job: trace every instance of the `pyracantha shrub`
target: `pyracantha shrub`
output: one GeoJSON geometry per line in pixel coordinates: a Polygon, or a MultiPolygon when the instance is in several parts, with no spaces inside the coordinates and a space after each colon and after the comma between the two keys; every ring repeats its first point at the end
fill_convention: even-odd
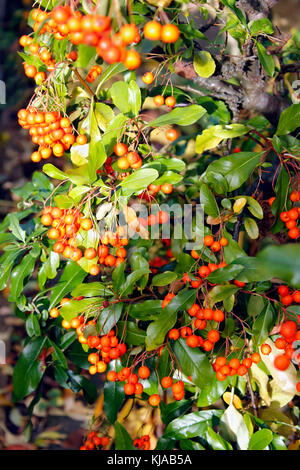
{"type": "Polygon", "coordinates": [[[150,1],[146,2],[57,2],[53,0],[36,7],[29,13],[30,32],[19,39],[25,74],[38,84],[27,108],[18,112],[19,123],[29,134],[35,147],[31,156],[38,169],[30,183],[13,190],[20,199],[19,212],[8,214],[2,223],[0,289],[9,284],[10,300],[16,304],[16,314],[24,319],[28,336],[14,372],[13,391],[16,402],[33,393],[34,404],[40,396],[45,375],[51,375],[63,387],[82,392],[90,403],[96,400],[97,391],[89,376],[101,373],[104,379],[104,417],[95,419],[82,449],[136,449],[286,449],[286,435],[273,425],[272,412],[290,402],[288,422],[292,429],[298,415],[292,401],[300,394],[299,375],[300,255],[299,238],[300,200],[299,159],[300,102],[295,87],[300,51],[299,30],[286,38],[271,24],[269,5],[276,2],[223,0],[215,2],[150,1]],[[159,408],[164,431],[161,436],[130,435],[117,420],[119,411],[130,396],[149,408],[159,408]],[[30,279],[36,282],[37,292],[32,295],[25,289],[30,279]],[[110,425],[115,425],[115,435],[109,434],[110,425]]]}

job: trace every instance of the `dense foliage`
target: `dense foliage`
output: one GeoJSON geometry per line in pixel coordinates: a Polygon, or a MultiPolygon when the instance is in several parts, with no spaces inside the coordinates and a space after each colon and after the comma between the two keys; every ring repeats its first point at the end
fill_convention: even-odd
{"type": "Polygon", "coordinates": [[[98,392],[88,376],[100,373],[105,377],[104,406],[106,417],[94,422],[83,449],[104,448],[113,443],[116,449],[150,448],[149,436],[130,436],[118,420],[118,413],[127,397],[135,396],[160,409],[165,433],[157,440],[156,449],[284,449],[296,435],[300,389],[299,376],[300,254],[298,221],[300,217],[299,156],[300,105],[297,93],[297,63],[300,53],[300,35],[296,30],[290,38],[282,37],[268,18],[272,1],[257,2],[257,10],[247,0],[197,1],[109,1],[62,4],[53,0],[31,10],[28,20],[32,32],[20,39],[25,74],[38,84],[27,109],[18,111],[19,122],[38,147],[30,156],[39,169],[27,185],[13,190],[21,199],[18,212],[8,214],[1,225],[0,242],[4,252],[1,258],[0,290],[9,283],[9,301],[16,303],[16,314],[24,319],[28,336],[14,372],[13,394],[16,402],[34,392],[28,418],[42,395],[44,376],[50,373],[61,386],[83,394],[93,404],[98,392]],[[33,279],[38,285],[38,293],[32,296],[28,286],[33,279]],[[115,436],[106,436],[107,423],[115,424],[115,436]],[[279,409],[291,402],[287,416],[279,409]]]}

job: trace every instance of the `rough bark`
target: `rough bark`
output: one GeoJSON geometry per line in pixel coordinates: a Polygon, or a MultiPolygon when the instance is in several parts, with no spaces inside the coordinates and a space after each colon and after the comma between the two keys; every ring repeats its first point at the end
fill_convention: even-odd
{"type": "MultiPolygon", "coordinates": [[[[219,73],[209,78],[202,78],[197,75],[194,69],[192,62],[178,61],[175,65],[175,73],[192,82],[184,88],[199,94],[203,94],[204,88],[210,96],[225,101],[232,113],[233,121],[237,121],[239,113],[242,109],[262,113],[269,119],[272,124],[276,124],[283,109],[289,105],[288,101],[282,96],[271,95],[265,91],[266,81],[266,77],[257,56],[257,52],[253,43],[251,40],[245,43],[242,54],[238,57],[222,59],[218,65],[219,73]],[[228,84],[225,80],[233,76],[240,77],[240,87],[228,84]]],[[[249,21],[263,18],[268,16],[272,7],[279,0],[239,0],[236,4],[244,13],[249,21]]]]}

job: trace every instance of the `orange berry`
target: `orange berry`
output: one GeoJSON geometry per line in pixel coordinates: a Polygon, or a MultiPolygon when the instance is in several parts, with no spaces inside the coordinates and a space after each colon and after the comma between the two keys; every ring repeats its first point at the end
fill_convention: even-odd
{"type": "Polygon", "coordinates": [[[95,264],[91,266],[90,265],[89,274],[90,274],[94,276],[98,275],[100,271],[100,267],[96,264],[95,264]]]}
{"type": "Polygon", "coordinates": [[[147,22],[143,30],[145,38],[153,41],[158,40],[161,38],[161,34],[162,28],[161,24],[156,21],[149,21],[151,22],[147,22]]]}
{"type": "Polygon", "coordinates": [[[160,396],[156,394],[154,394],[149,397],[149,404],[152,406],[158,406],[160,402],[160,396]]]}
{"type": "Polygon", "coordinates": [[[142,77],[142,81],[146,84],[149,85],[153,83],[154,79],[154,75],[150,72],[145,73],[142,77]]]}
{"type": "Polygon", "coordinates": [[[164,377],[163,377],[161,381],[161,384],[163,388],[168,388],[172,386],[173,382],[173,381],[172,377],[166,377],[168,376],[164,377]]]}
{"type": "Polygon", "coordinates": [[[80,226],[83,230],[87,231],[91,229],[93,225],[91,219],[87,218],[82,218],[80,222],[80,226]]]}
{"type": "Polygon", "coordinates": [[[134,24],[128,24],[121,27],[120,32],[121,37],[124,44],[129,45],[136,41],[135,40],[136,37],[139,32],[137,26],[134,24]]]}
{"type": "Polygon", "coordinates": [[[266,344],[262,344],[261,347],[261,353],[265,355],[269,355],[270,354],[272,349],[271,349],[270,345],[266,344]]]}
{"type": "Polygon", "coordinates": [[[165,105],[166,105],[171,108],[173,108],[174,107],[176,103],[176,98],[175,100],[174,96],[170,96],[165,99],[165,105]]]}
{"type": "Polygon", "coordinates": [[[165,194],[171,194],[173,190],[173,185],[168,183],[163,183],[165,184],[161,185],[161,191],[165,194]]]}
{"type": "Polygon", "coordinates": [[[161,30],[161,40],[165,43],[173,43],[177,41],[180,35],[180,32],[177,26],[172,24],[167,24],[163,26],[161,30]]]}
{"type": "Polygon", "coordinates": [[[84,257],[89,260],[90,260],[94,259],[97,255],[97,253],[95,249],[93,248],[87,248],[84,252],[84,257]]]}
{"type": "Polygon", "coordinates": [[[131,395],[135,393],[135,384],[130,383],[126,383],[124,386],[124,391],[126,395],[131,395]]]}
{"type": "Polygon", "coordinates": [[[281,370],[285,370],[289,367],[290,363],[290,360],[288,356],[284,354],[283,355],[275,357],[274,361],[274,365],[276,369],[281,370]]]}
{"type": "Polygon", "coordinates": [[[155,105],[158,106],[162,106],[164,103],[164,97],[162,95],[158,95],[154,97],[153,100],[155,105]]]}
{"type": "Polygon", "coordinates": [[[82,135],[78,135],[76,138],[76,143],[80,145],[83,145],[87,143],[87,137],[85,135],[81,134],[82,135]]]}
{"type": "Polygon", "coordinates": [[[139,67],[141,63],[141,59],[140,55],[137,51],[133,50],[129,50],[128,52],[127,50],[126,56],[124,61],[124,65],[130,70],[134,70],[139,67]]]}
{"type": "Polygon", "coordinates": [[[175,142],[173,141],[177,140],[178,136],[178,132],[174,129],[168,129],[166,132],[165,137],[166,135],[167,140],[171,141],[169,142],[175,142]]]}
{"type": "Polygon", "coordinates": [[[114,152],[117,156],[121,157],[127,154],[128,150],[128,146],[126,144],[119,142],[120,143],[116,143],[114,147],[114,152]]]}
{"type": "Polygon", "coordinates": [[[150,376],[150,372],[149,368],[145,366],[141,366],[138,371],[138,374],[141,379],[146,379],[150,376]]]}
{"type": "Polygon", "coordinates": [[[59,316],[59,312],[58,308],[52,308],[49,313],[50,317],[53,318],[57,318],[59,316]]]}
{"type": "Polygon", "coordinates": [[[261,361],[261,357],[259,353],[253,353],[251,356],[252,361],[257,364],[258,363],[261,361]]]}

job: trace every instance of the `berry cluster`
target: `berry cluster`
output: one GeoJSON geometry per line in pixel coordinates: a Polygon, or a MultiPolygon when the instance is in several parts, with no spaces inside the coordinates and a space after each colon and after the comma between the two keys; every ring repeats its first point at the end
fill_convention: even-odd
{"type": "MultiPolygon", "coordinates": [[[[169,331],[168,337],[173,340],[178,340],[180,336],[185,339],[188,346],[192,348],[201,347],[207,352],[212,350],[215,343],[219,341],[220,335],[218,331],[212,328],[207,334],[207,339],[205,339],[201,336],[196,335],[190,327],[186,326],[180,329],[174,328],[169,331]]],[[[193,323],[195,329],[204,330],[207,326],[207,321],[212,320],[219,322],[224,321],[224,313],[220,310],[213,311],[213,310],[209,308],[205,309],[201,309],[198,305],[194,304],[189,310],[189,314],[196,317],[193,323]]]]}
{"type": "Polygon", "coordinates": [[[134,440],[132,445],[140,450],[150,450],[150,439],[149,435],[143,435],[142,437],[134,440]]]}
{"type": "MultiPolygon", "coordinates": [[[[293,321],[286,321],[281,325],[280,332],[280,336],[275,340],[275,344],[276,348],[284,351],[284,353],[275,357],[274,362],[274,366],[279,370],[286,370],[289,366],[292,359],[295,359],[299,365],[300,361],[300,353],[294,358],[295,354],[295,349],[292,344],[296,341],[300,341],[300,330],[297,330],[297,323],[293,321]]],[[[268,354],[271,352],[271,348],[267,353],[268,354]]],[[[263,353],[266,354],[266,351],[263,353]]]]}
{"type": "MultiPolygon", "coordinates": [[[[172,95],[165,98],[161,95],[156,95],[153,99],[154,102],[156,106],[160,106],[164,105],[164,104],[170,108],[172,108],[174,107],[176,103],[176,99],[172,95]]],[[[148,74],[145,74],[142,78],[143,81],[145,81],[145,75],[146,75],[146,79],[147,77],[149,81],[149,77],[148,75],[150,72],[148,74]]]]}
{"type": "Polygon", "coordinates": [[[256,364],[260,362],[261,358],[259,353],[253,353],[251,356],[243,359],[241,363],[238,358],[232,358],[228,360],[223,356],[219,356],[212,365],[216,373],[217,380],[222,381],[226,380],[227,377],[235,376],[236,375],[243,376],[247,374],[249,368],[251,368],[252,364],[256,362],[256,364]]]}
{"type": "Polygon", "coordinates": [[[149,368],[145,366],[141,366],[138,370],[138,374],[136,374],[130,369],[132,368],[126,367],[122,368],[120,372],[112,371],[108,372],[107,376],[107,380],[115,382],[118,381],[122,382],[126,381],[124,388],[124,393],[127,395],[138,395],[142,394],[143,390],[143,385],[139,381],[139,379],[145,380],[150,376],[150,372],[149,368]]]}
{"type": "MultiPolygon", "coordinates": [[[[27,48],[31,55],[39,59],[44,63],[47,68],[49,72],[55,69],[55,61],[49,49],[45,47],[41,47],[37,42],[34,42],[33,38],[27,35],[22,35],[19,40],[19,43],[22,47],[27,48]]],[[[30,78],[34,78],[37,84],[39,85],[45,81],[47,77],[46,71],[38,71],[36,65],[23,62],[24,69],[25,75],[30,78]]]]}
{"type": "Polygon", "coordinates": [[[116,233],[109,232],[105,232],[101,238],[101,243],[96,248],[92,247],[81,249],[77,246],[81,243],[77,238],[77,234],[80,229],[87,231],[91,230],[93,226],[91,219],[86,217],[77,209],[61,209],[57,207],[46,206],[43,210],[43,214],[41,218],[41,223],[45,226],[52,226],[48,232],[48,237],[52,240],[56,240],[52,248],[55,253],[61,254],[66,258],[71,260],[77,262],[83,257],[88,260],[95,260],[95,264],[91,265],[89,271],[90,275],[98,275],[100,271],[98,263],[107,266],[116,266],[125,261],[126,251],[125,247],[128,243],[128,239],[122,236],[124,232],[121,227],[118,227],[116,233]],[[113,254],[109,252],[108,244],[114,247],[113,254]]]}
{"type": "Polygon", "coordinates": [[[100,437],[95,431],[93,431],[88,434],[88,438],[84,444],[84,445],[80,447],[80,450],[101,450],[105,448],[109,444],[110,440],[109,436],[104,436],[100,437]]]}
{"type": "Polygon", "coordinates": [[[148,202],[150,202],[155,198],[156,194],[160,191],[164,194],[171,194],[173,191],[173,185],[168,183],[165,183],[161,185],[150,184],[147,189],[137,196],[140,198],[148,202]]]}
{"type": "Polygon", "coordinates": [[[96,80],[96,79],[102,72],[102,67],[99,65],[94,65],[89,71],[86,77],[86,81],[89,83],[91,83],[96,80]]]}
{"type": "Polygon", "coordinates": [[[300,291],[291,291],[286,285],[282,285],[278,287],[278,292],[280,299],[280,301],[283,305],[288,306],[292,304],[293,303],[300,303],[300,291]]]}
{"type": "Polygon", "coordinates": [[[67,150],[76,142],[78,144],[83,144],[87,142],[87,139],[85,135],[79,135],[75,137],[71,123],[69,119],[61,116],[61,115],[58,111],[48,112],[41,111],[31,106],[26,109],[19,110],[18,115],[19,123],[23,129],[28,129],[33,143],[39,145],[38,150],[32,153],[31,158],[32,162],[39,162],[43,159],[48,159],[52,154],[57,157],[62,157],[67,150]]]}
{"type": "Polygon", "coordinates": [[[139,169],[142,165],[142,160],[137,152],[133,151],[128,151],[128,147],[126,144],[119,142],[114,146],[114,150],[115,154],[119,157],[117,163],[118,168],[122,170],[126,170],[130,168],[135,169],[139,169]]]}
{"type": "MultiPolygon", "coordinates": [[[[88,337],[86,340],[86,344],[91,348],[96,348],[99,352],[94,352],[88,355],[88,361],[92,364],[89,369],[89,373],[92,375],[105,372],[107,368],[107,364],[111,361],[115,360],[124,355],[127,349],[125,343],[120,343],[115,333],[112,329],[107,335],[97,336],[93,335],[88,337]]],[[[107,379],[111,381],[111,374],[112,370],[107,375],[107,379]]],[[[80,334],[80,329],[78,331],[80,334]]]]}
{"type": "Polygon", "coordinates": [[[156,41],[160,40],[165,43],[172,43],[176,42],[179,38],[180,32],[177,26],[172,24],[168,24],[162,25],[156,21],[149,21],[144,27],[143,32],[145,38],[151,40],[156,41]]]}
{"type": "Polygon", "coordinates": [[[154,259],[149,261],[149,266],[152,273],[155,274],[158,272],[158,269],[165,265],[169,263],[169,261],[160,257],[161,256],[156,256],[154,259]]]}
{"type": "Polygon", "coordinates": [[[173,397],[176,401],[181,401],[184,397],[184,385],[183,381],[180,380],[174,383],[173,379],[169,376],[166,376],[162,378],[161,383],[162,387],[166,389],[171,388],[172,393],[173,397]]]}
{"type": "Polygon", "coordinates": [[[297,221],[300,217],[300,208],[295,207],[287,211],[282,211],[280,215],[280,219],[285,223],[286,227],[288,230],[288,236],[292,239],[296,240],[299,236],[300,235],[300,231],[298,227],[297,226],[297,221]]]}

